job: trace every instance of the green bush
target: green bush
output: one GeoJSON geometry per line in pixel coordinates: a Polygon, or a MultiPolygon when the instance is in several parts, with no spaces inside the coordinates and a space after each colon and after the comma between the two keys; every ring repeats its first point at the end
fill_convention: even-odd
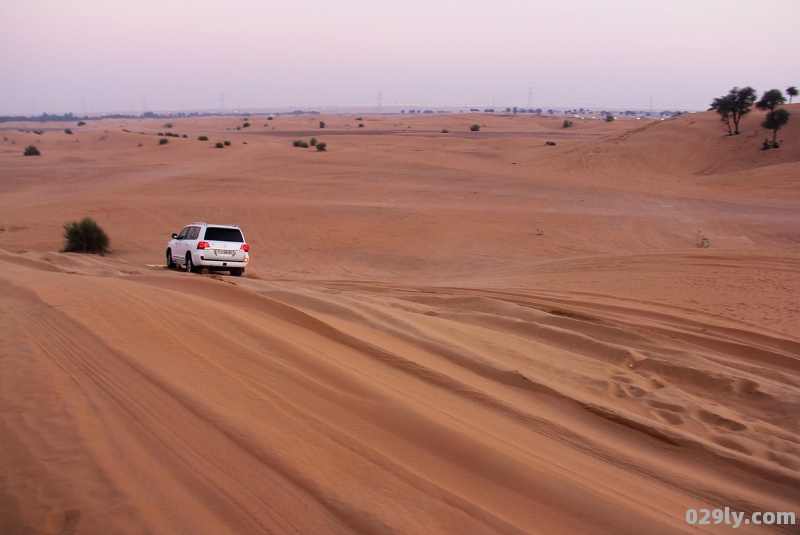
{"type": "Polygon", "coordinates": [[[39,156],[40,152],[36,146],[32,145],[28,145],[24,150],[24,156],[39,156]]]}
{"type": "Polygon", "coordinates": [[[309,148],[309,144],[308,143],[304,141],[300,141],[298,146],[302,148],[309,148]]]}
{"type": "Polygon", "coordinates": [[[204,136],[200,136],[199,135],[198,140],[203,141],[207,141],[208,139],[208,137],[203,135],[204,136]]]}
{"type": "Polygon", "coordinates": [[[316,144],[316,149],[319,151],[325,151],[326,149],[326,143],[322,142],[316,144]]]}
{"type": "Polygon", "coordinates": [[[224,148],[224,144],[221,142],[217,142],[215,145],[215,147],[220,149],[224,148]]]}
{"type": "Polygon", "coordinates": [[[230,146],[231,144],[231,142],[227,140],[226,140],[222,143],[224,143],[224,146],[230,146]]]}
{"type": "Polygon", "coordinates": [[[185,133],[184,135],[183,133],[182,138],[188,138],[188,137],[185,133]]]}
{"type": "Polygon", "coordinates": [[[314,146],[318,143],[317,142],[316,138],[312,137],[309,142],[310,146],[314,146]]]}
{"type": "Polygon", "coordinates": [[[73,222],[64,224],[64,236],[66,243],[63,252],[74,252],[98,254],[102,255],[108,252],[109,238],[103,230],[91,217],[86,217],[79,222],[73,222]]]}
{"type": "Polygon", "coordinates": [[[72,135],[73,133],[71,129],[68,128],[64,130],[65,134],[72,135]]]}
{"type": "Polygon", "coordinates": [[[573,126],[573,122],[565,119],[562,125],[563,128],[568,128],[572,126],[573,126]]]}
{"type": "Polygon", "coordinates": [[[364,126],[364,124],[363,123],[359,123],[358,126],[359,128],[363,128],[364,126]]]}
{"type": "Polygon", "coordinates": [[[168,143],[168,139],[164,138],[160,138],[162,139],[159,139],[159,145],[164,145],[168,143]]]}
{"type": "Polygon", "coordinates": [[[294,140],[292,143],[294,147],[299,147],[301,142],[300,140],[294,140]]]}
{"type": "Polygon", "coordinates": [[[319,123],[319,127],[322,128],[326,127],[325,126],[325,122],[324,121],[320,121],[319,123]]]}
{"type": "Polygon", "coordinates": [[[474,125],[470,126],[470,131],[478,131],[480,130],[480,126],[477,124],[472,124],[474,125]]]}
{"type": "Polygon", "coordinates": [[[241,127],[246,128],[251,126],[249,122],[246,122],[241,125],[243,126],[241,127]]]}

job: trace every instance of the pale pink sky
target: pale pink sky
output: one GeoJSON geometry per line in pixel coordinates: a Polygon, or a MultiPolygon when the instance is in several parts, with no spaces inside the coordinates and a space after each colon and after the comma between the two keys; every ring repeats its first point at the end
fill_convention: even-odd
{"type": "Polygon", "coordinates": [[[651,95],[655,109],[705,109],[712,98],[735,86],[751,85],[760,91],[800,84],[796,33],[800,23],[800,0],[596,0],[400,1],[136,0],[0,0],[0,115],[74,112],[187,110],[219,108],[221,92],[227,109],[375,104],[380,90],[384,107],[473,105],[483,107],[527,106],[529,86],[534,107],[585,107],[609,109],[648,109],[651,95]]]}

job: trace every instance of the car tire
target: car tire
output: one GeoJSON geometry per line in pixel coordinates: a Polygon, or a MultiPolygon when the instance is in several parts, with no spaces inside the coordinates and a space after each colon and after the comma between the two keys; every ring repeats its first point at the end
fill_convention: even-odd
{"type": "Polygon", "coordinates": [[[244,268],[232,268],[230,271],[230,275],[238,277],[242,275],[244,271],[244,268]]]}
{"type": "Polygon", "coordinates": [[[194,265],[192,260],[191,253],[188,253],[186,257],[186,262],[185,264],[187,273],[193,273],[196,271],[196,267],[194,265]]]}
{"type": "Polygon", "coordinates": [[[168,269],[173,271],[176,267],[176,265],[172,257],[172,253],[171,249],[168,248],[166,252],[166,264],[168,269]]]}

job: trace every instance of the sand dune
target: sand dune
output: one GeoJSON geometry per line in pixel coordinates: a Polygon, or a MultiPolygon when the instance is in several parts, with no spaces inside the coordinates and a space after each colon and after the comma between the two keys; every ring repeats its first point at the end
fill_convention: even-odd
{"type": "MultiPolygon", "coordinates": [[[[566,132],[557,118],[473,115],[364,117],[362,129],[354,117],[305,117],[252,118],[246,130],[236,118],[180,119],[171,122],[181,137],[157,146],[161,121],[100,121],[66,134],[58,127],[11,125],[0,148],[0,493],[0,532],[17,533],[717,533],[731,526],[687,526],[686,509],[725,507],[738,511],[800,511],[800,280],[797,125],[786,127],[782,149],[761,152],[755,111],[737,138],[726,139],[714,114],[694,114],[664,121],[581,121],[566,132]],[[167,235],[193,219],[239,223],[252,247],[253,264],[243,278],[170,272],[160,265],[167,235]],[[61,224],[84,215],[94,216],[111,236],[114,253],[106,258],[59,253],[61,224]],[[325,154],[290,146],[299,135],[328,142],[325,154]],[[21,147],[37,143],[43,156],[24,159],[21,147]],[[698,230],[712,241],[709,250],[695,247],[698,230]],[[478,137],[467,130],[474,122],[484,124],[478,137]],[[217,139],[232,141],[226,149],[212,148],[217,139]]],[[[771,527],[771,532],[793,533],[794,526],[771,527]]]]}

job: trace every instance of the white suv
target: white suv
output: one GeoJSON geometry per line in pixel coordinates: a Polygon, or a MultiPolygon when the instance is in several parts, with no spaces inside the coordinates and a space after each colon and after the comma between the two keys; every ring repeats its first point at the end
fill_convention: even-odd
{"type": "Polygon", "coordinates": [[[172,239],[168,243],[166,254],[167,267],[174,270],[177,265],[183,265],[189,273],[194,272],[199,268],[207,268],[213,270],[228,270],[232,276],[241,276],[249,261],[249,248],[240,229],[234,225],[219,225],[197,222],[186,226],[179,234],[172,234],[172,239]]]}

